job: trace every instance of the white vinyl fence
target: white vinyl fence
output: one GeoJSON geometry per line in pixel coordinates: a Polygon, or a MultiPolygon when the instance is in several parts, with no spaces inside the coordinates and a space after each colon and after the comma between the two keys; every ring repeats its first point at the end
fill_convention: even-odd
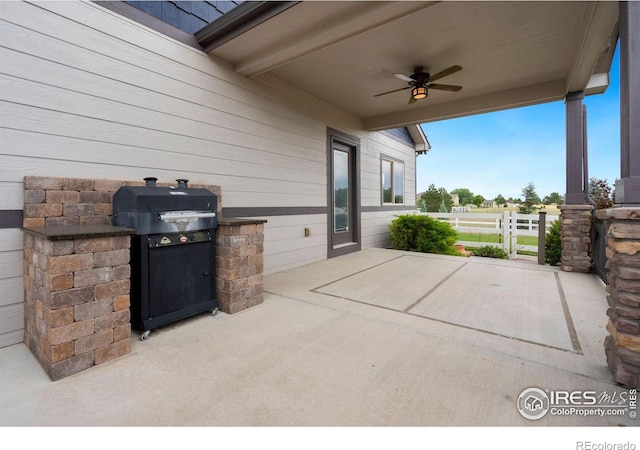
{"type": "MultiPolygon", "coordinates": [[[[518,244],[518,236],[530,236],[538,239],[540,214],[521,214],[515,211],[505,211],[501,213],[437,213],[433,212],[421,213],[448,223],[459,233],[481,234],[497,236],[497,243],[495,237],[485,242],[459,240],[457,244],[471,247],[492,246],[501,248],[512,258],[517,258],[517,251],[538,252],[538,245],[528,245],[518,244]]],[[[559,216],[545,214],[545,234],[553,223],[559,216]]]]}

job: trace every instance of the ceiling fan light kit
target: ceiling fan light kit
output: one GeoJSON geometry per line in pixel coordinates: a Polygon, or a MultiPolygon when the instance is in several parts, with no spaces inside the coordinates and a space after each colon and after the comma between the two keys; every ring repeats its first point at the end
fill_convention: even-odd
{"type": "Polygon", "coordinates": [[[407,89],[411,89],[411,96],[409,100],[409,104],[415,103],[418,100],[425,99],[428,95],[428,89],[442,90],[452,92],[457,92],[461,90],[462,86],[449,85],[428,83],[452,74],[463,69],[458,65],[454,65],[432,76],[428,73],[424,71],[424,67],[420,66],[415,67],[414,72],[410,77],[397,72],[394,76],[408,83],[407,87],[397,89],[374,95],[376,97],[407,89]]]}
{"type": "Polygon", "coordinates": [[[414,100],[418,100],[426,98],[428,95],[428,91],[426,86],[417,86],[412,89],[412,97],[414,100]]]}

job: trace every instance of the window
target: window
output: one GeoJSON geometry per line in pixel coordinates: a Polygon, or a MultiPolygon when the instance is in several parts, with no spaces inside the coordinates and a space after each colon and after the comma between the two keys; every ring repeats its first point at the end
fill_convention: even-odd
{"type": "Polygon", "coordinates": [[[404,204],[404,164],[399,161],[382,158],[382,204],[404,204]]]}

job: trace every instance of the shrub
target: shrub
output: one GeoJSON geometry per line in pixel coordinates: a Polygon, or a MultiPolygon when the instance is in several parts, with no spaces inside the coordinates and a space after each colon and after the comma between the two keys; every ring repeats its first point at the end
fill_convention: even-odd
{"type": "Polygon", "coordinates": [[[461,255],[453,246],[457,239],[457,234],[449,224],[424,215],[402,215],[393,220],[390,226],[392,249],[431,253],[453,255],[461,255]]]}
{"type": "Polygon", "coordinates": [[[610,185],[606,179],[598,179],[592,177],[589,181],[589,194],[596,204],[597,209],[606,209],[612,207],[614,203],[614,188],[610,185]]]}
{"type": "Polygon", "coordinates": [[[509,256],[503,249],[496,247],[488,245],[488,246],[479,247],[473,249],[473,254],[474,256],[494,258],[503,259],[509,259],[509,256]]]}
{"type": "Polygon", "coordinates": [[[553,266],[558,265],[561,259],[562,246],[561,241],[561,220],[559,217],[551,226],[545,237],[545,262],[553,266]]]}

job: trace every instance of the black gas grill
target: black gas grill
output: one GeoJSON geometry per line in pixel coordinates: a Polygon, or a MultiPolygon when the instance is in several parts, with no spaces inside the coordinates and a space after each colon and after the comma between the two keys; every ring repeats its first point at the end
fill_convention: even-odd
{"type": "Polygon", "coordinates": [[[155,178],[145,178],[146,186],[126,186],[119,189],[113,197],[114,225],[137,229],[137,234],[132,238],[131,253],[131,324],[142,331],[141,339],[146,339],[152,329],[207,311],[217,313],[218,303],[215,292],[215,233],[217,226],[217,196],[206,189],[188,188],[186,179],[179,179],[177,187],[157,187],[155,178]]]}

